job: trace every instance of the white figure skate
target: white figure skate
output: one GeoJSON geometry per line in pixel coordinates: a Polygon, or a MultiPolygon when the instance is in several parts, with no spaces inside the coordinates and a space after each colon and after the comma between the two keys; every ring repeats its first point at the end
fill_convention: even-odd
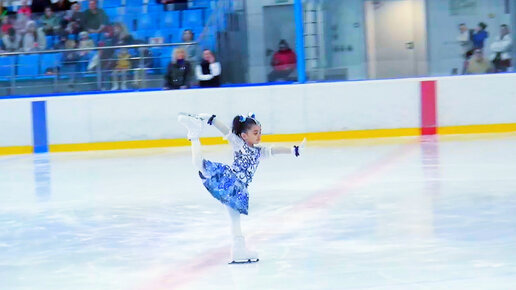
{"type": "Polygon", "coordinates": [[[236,236],[233,241],[233,245],[231,255],[232,253],[232,262],[228,263],[230,264],[242,264],[258,262],[259,261],[258,256],[256,252],[247,250],[247,249],[245,245],[245,240],[243,236],[236,236]]]}
{"type": "Polygon", "coordinates": [[[206,122],[201,116],[193,114],[183,113],[179,113],[178,116],[178,122],[187,128],[188,131],[187,136],[188,140],[198,139],[203,129],[206,122]]]}

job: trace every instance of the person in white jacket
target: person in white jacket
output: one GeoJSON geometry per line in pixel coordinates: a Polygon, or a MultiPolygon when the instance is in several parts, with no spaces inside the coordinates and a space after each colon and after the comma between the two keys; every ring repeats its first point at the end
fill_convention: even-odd
{"type": "Polygon", "coordinates": [[[220,87],[221,83],[220,81],[221,67],[220,63],[216,61],[214,53],[207,49],[203,51],[203,59],[201,63],[196,66],[196,76],[199,81],[200,87],[220,87]]]}
{"type": "Polygon", "coordinates": [[[512,56],[511,57],[512,49],[512,40],[508,26],[506,24],[502,24],[500,30],[500,35],[496,39],[490,46],[491,52],[492,52],[490,58],[495,68],[495,72],[507,72],[511,66],[511,62],[512,56]]]}

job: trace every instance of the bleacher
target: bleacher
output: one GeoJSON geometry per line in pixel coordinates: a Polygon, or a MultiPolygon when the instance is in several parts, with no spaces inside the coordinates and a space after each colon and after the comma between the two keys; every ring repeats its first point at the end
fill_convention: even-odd
{"type": "MultiPolygon", "coordinates": [[[[150,38],[162,37],[164,43],[174,43],[181,42],[182,32],[186,29],[190,29],[194,32],[195,40],[200,42],[201,48],[208,48],[214,50],[216,46],[214,35],[205,35],[201,41],[199,37],[205,27],[212,12],[215,0],[191,0],[186,10],[165,11],[163,5],[158,3],[154,0],[99,0],[97,6],[105,11],[111,23],[120,22],[125,24],[133,38],[149,44],[150,38]]],[[[28,54],[13,56],[0,56],[0,81],[8,81],[14,75],[18,81],[27,78],[49,78],[43,74],[48,68],[60,65],[61,53],[54,53],[50,54],[28,54]]],[[[147,73],[160,74],[169,61],[172,47],[152,48],[152,54],[155,59],[154,64],[156,68],[147,73]]],[[[58,41],[57,36],[46,36],[46,49],[51,50],[58,41]]],[[[101,39],[102,35],[90,34],[90,38],[96,42],[101,39]]],[[[83,12],[88,8],[88,0],[80,2],[83,12]]],[[[217,27],[209,27],[210,34],[216,34],[217,27]]]]}

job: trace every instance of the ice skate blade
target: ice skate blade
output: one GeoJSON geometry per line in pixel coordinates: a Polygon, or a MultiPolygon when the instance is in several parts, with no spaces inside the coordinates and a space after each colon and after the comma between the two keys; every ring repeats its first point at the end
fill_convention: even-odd
{"type": "Polygon", "coordinates": [[[248,264],[255,263],[259,261],[259,259],[249,259],[246,261],[233,261],[227,264],[248,264]]]}

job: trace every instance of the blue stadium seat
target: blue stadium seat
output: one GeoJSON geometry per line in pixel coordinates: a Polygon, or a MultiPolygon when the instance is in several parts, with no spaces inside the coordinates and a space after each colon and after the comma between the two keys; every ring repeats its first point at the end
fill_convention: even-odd
{"type": "Polygon", "coordinates": [[[88,5],[89,7],[89,1],[85,0],[84,0],[81,2],[80,3],[82,9],[81,10],[83,11],[89,8],[88,5]]]}
{"type": "Polygon", "coordinates": [[[199,27],[203,26],[203,13],[202,9],[195,9],[193,10],[183,10],[183,16],[182,27],[185,28],[199,27]]]}
{"type": "Polygon", "coordinates": [[[39,73],[44,74],[48,68],[52,68],[60,66],[60,53],[49,53],[47,54],[41,54],[40,57],[40,67],[41,69],[39,73]]]}
{"type": "Polygon", "coordinates": [[[31,54],[29,55],[19,55],[18,57],[17,68],[17,75],[21,77],[32,77],[36,76],[39,72],[38,62],[39,60],[39,55],[35,54],[31,54]]]}
{"type": "Polygon", "coordinates": [[[190,7],[193,8],[209,8],[211,5],[210,0],[193,0],[190,7]]]}
{"type": "Polygon", "coordinates": [[[15,56],[0,56],[0,78],[3,78],[10,77],[12,73],[12,70],[15,68],[13,64],[14,64],[14,62],[15,56]]]}
{"type": "Polygon", "coordinates": [[[54,47],[54,43],[55,37],[51,35],[47,36],[46,37],[46,48],[44,48],[48,50],[53,48],[54,47]]]}
{"type": "MultiPolygon", "coordinates": [[[[126,0],[126,4],[125,5],[129,7],[142,7],[143,5],[143,0],[126,0]]],[[[154,2],[156,1],[150,0],[148,1],[150,2],[154,2]]]]}
{"type": "Polygon", "coordinates": [[[137,31],[142,30],[155,30],[159,29],[159,21],[156,21],[159,19],[156,14],[152,14],[148,13],[147,14],[143,14],[139,19],[138,24],[137,31]]]}
{"type": "Polygon", "coordinates": [[[164,14],[163,19],[161,22],[163,28],[179,28],[180,26],[180,18],[179,11],[165,11],[164,14]]]}
{"type": "Polygon", "coordinates": [[[106,9],[104,8],[120,7],[122,4],[122,0],[103,0],[103,7],[101,8],[106,9]]]}

